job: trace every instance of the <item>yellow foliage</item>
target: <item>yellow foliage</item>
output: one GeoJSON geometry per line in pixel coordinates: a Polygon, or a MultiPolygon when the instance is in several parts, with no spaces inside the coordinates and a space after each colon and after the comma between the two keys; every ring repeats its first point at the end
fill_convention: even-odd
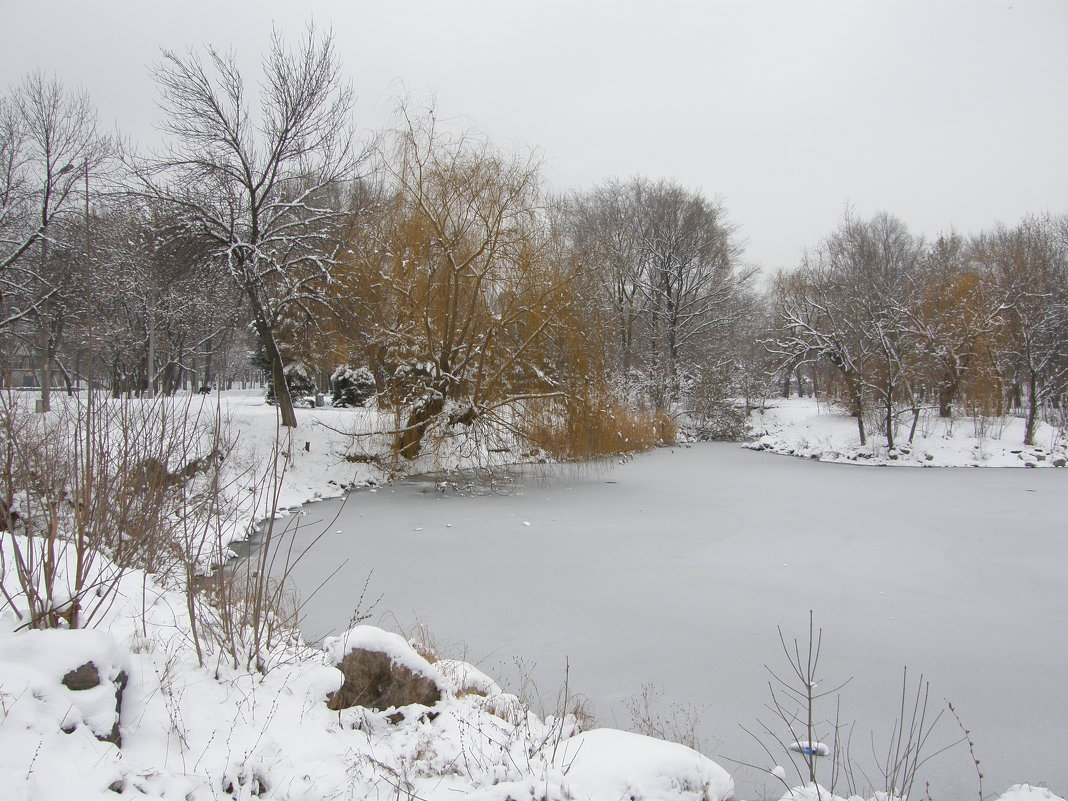
{"type": "Polygon", "coordinates": [[[554,458],[573,460],[583,460],[623,453],[642,451],[661,445],[675,443],[678,429],[673,419],[664,412],[638,410],[615,401],[604,405],[569,402],[562,412],[559,408],[548,410],[535,418],[526,428],[525,434],[531,444],[554,458]]]}

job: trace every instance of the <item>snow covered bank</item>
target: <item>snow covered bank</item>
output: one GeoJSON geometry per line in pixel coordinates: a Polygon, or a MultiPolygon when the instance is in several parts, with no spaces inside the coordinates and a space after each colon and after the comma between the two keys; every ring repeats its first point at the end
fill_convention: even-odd
{"type": "MultiPolygon", "coordinates": [[[[640,735],[600,730],[583,737],[575,717],[564,712],[542,718],[474,666],[460,661],[426,662],[401,636],[363,625],[328,641],[324,650],[306,647],[294,631],[265,638],[248,631],[248,600],[239,595],[217,596],[231,607],[213,610],[171,574],[165,585],[128,563],[119,566],[98,549],[84,565],[88,548],[114,540],[84,535],[67,540],[63,526],[74,524],[77,506],[54,516],[60,537],[51,540],[25,505],[0,540],[0,574],[5,602],[0,607],[0,786],[4,799],[137,798],[176,799],[456,798],[457,793],[481,799],[563,798],[615,799],[619,792],[684,801],[719,801],[730,797],[734,787],[728,774],[706,757],[679,745],[645,741],[640,735]],[[435,688],[427,705],[397,701],[354,705],[340,699],[356,653],[371,653],[435,688]],[[33,621],[60,622],[73,616],[93,629],[31,629],[33,621]],[[605,773],[622,748],[632,755],[623,766],[605,773]]],[[[343,492],[347,487],[382,483],[387,470],[374,461],[351,461],[351,433],[390,427],[372,410],[301,409],[301,426],[280,449],[275,411],[252,392],[221,397],[165,400],[156,409],[177,409],[186,423],[208,430],[222,417],[228,444],[218,476],[231,510],[222,531],[238,535],[272,503],[282,509],[343,492]]],[[[128,463],[156,488],[176,487],[173,517],[188,513],[188,498],[201,493],[198,449],[220,444],[209,437],[185,442],[181,456],[133,451],[128,463]]],[[[104,450],[131,448],[125,424],[102,417],[104,450]]],[[[51,416],[24,418],[44,436],[51,420],[59,431],[81,411],[60,406],[51,416]]],[[[183,556],[198,551],[196,543],[183,543],[183,556]]],[[[426,459],[408,469],[440,466],[426,459]]]]}
{"type": "MultiPolygon", "coordinates": [[[[117,574],[101,556],[95,567],[110,586],[95,610],[94,631],[26,632],[18,600],[0,615],[0,795],[16,799],[103,798],[217,799],[396,798],[444,799],[464,796],[491,801],[534,799],[669,799],[709,801],[731,797],[734,780],[714,762],[684,747],[612,730],[579,731],[579,721],[565,714],[539,717],[519,698],[505,692],[480,669],[456,659],[424,664],[398,636],[365,627],[330,644],[329,652],[307,647],[296,638],[275,646],[262,672],[237,668],[225,653],[205,639],[206,658],[199,658],[187,597],[132,568],[117,574]],[[395,709],[329,708],[328,700],[344,681],[334,663],[354,644],[387,654],[390,661],[429,676],[443,691],[438,702],[395,709]]],[[[381,479],[371,464],[347,462],[344,426],[365,413],[342,410],[305,410],[288,453],[279,496],[283,504],[338,493],[344,485],[381,479]]],[[[252,397],[223,400],[239,445],[251,458],[270,459],[275,411],[252,397]]],[[[580,586],[583,576],[566,581],[559,571],[574,566],[588,579],[589,563],[604,556],[596,546],[585,558],[544,570],[528,598],[537,604],[532,614],[545,616],[544,576],[552,574],[560,585],[580,586]]],[[[3,533],[4,586],[14,597],[18,590],[10,582],[14,535],[3,533]]],[[[500,571],[507,585],[499,594],[482,585],[480,601],[516,594],[516,575],[500,571]]],[[[512,521],[522,534],[555,528],[525,514],[512,521]]],[[[693,643],[669,652],[679,661],[693,659],[693,643]]],[[[630,658],[643,658],[647,642],[630,643],[630,658]]],[[[495,633],[498,644],[516,633],[502,625],[495,633]]],[[[564,615],[549,614],[548,626],[560,630],[564,615]]],[[[515,559],[516,542],[495,538],[515,559]]],[[[412,581],[411,568],[407,579],[393,584],[403,593],[412,581]]],[[[465,638],[461,623],[443,633],[465,638]]],[[[458,524],[447,531],[472,539],[458,524]]],[[[733,683],[716,688],[729,694],[733,683]]],[[[677,507],[677,498],[660,499],[677,507]]]]}
{"type": "Polygon", "coordinates": [[[150,577],[127,571],[111,605],[95,630],[19,631],[15,608],[0,613],[0,786],[3,798],[42,801],[125,797],[193,801],[212,799],[454,798],[462,796],[493,801],[528,798],[571,799],[659,798],[674,801],[718,801],[732,797],[733,782],[713,761],[685,747],[619,731],[601,730],[580,733],[573,716],[537,718],[520,698],[505,693],[475,667],[450,660],[438,668],[422,659],[402,637],[364,625],[329,642],[326,652],[301,646],[278,652],[273,669],[260,673],[233,669],[220,653],[203,666],[198,661],[183,595],[160,588],[150,577]],[[326,701],[342,684],[343,675],[333,664],[353,647],[381,651],[394,663],[421,671],[444,691],[432,707],[413,705],[379,710],[360,706],[331,711],[326,701]],[[90,678],[79,685],[76,674],[90,678]]]}
{"type": "Polygon", "coordinates": [[[754,411],[750,419],[755,440],[745,446],[751,449],[834,462],[851,462],[872,465],[892,465],[938,467],[1064,467],[1068,462],[1065,433],[1045,423],[1039,424],[1034,446],[1022,446],[1024,420],[1014,417],[988,419],[923,417],[912,440],[908,442],[908,426],[902,427],[896,449],[888,450],[877,432],[871,432],[867,446],[860,446],[856,420],[841,408],[808,398],[796,398],[768,400],[765,408],[754,411]]]}

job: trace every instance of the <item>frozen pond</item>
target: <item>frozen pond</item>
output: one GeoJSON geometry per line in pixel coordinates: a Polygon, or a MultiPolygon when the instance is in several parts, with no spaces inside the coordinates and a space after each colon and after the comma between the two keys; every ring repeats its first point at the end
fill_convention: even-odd
{"type": "MultiPolygon", "coordinates": [[[[928,677],[933,707],[952,701],[973,737],[985,776],[984,793],[1001,792],[1012,782],[1045,782],[1062,795],[1068,784],[1068,470],[876,468],[820,463],[753,452],[724,443],[656,451],[630,461],[525,484],[508,494],[445,496],[426,483],[412,482],[351,494],[333,524],[339,501],[307,506],[302,539],[328,530],[295,571],[300,587],[314,588],[345,559],[344,570],[304,606],[304,631],[311,640],[346,627],[369,570],[371,596],[383,595],[372,621],[397,630],[424,624],[447,653],[478,663],[513,692],[519,675],[529,672],[550,707],[570,662],[570,688],[588,696],[602,725],[631,726],[626,702],[651,684],[661,691],[661,714],[675,702],[699,711],[706,752],[736,774],[740,797],[779,796],[776,784],[728,761],[769,762],[741,727],[769,721],[766,665],[786,672],[776,626],[790,638],[803,636],[810,608],[825,633],[821,675],[827,684],[854,677],[841,693],[842,720],[857,721],[852,745],[860,764],[871,770],[871,731],[884,743],[895,718],[903,666],[928,677]]],[[[935,759],[925,771],[934,799],[976,798],[976,772],[963,745],[935,759]]],[[[954,720],[946,717],[936,732],[940,744],[960,737],[954,720]]]]}

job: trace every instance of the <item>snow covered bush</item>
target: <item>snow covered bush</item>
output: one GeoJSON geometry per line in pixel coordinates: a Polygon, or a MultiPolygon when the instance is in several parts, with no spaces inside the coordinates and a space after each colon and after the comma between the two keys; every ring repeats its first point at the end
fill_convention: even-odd
{"type": "Polygon", "coordinates": [[[749,411],[745,402],[738,399],[740,392],[736,392],[736,381],[726,369],[706,369],[693,372],[686,384],[686,399],[689,410],[688,417],[698,436],[702,439],[725,441],[741,441],[749,435],[749,411]]]}
{"type": "MultiPolygon", "coordinates": [[[[317,392],[317,387],[309,375],[307,367],[300,362],[286,365],[285,369],[286,383],[294,403],[303,402],[307,405],[314,405],[314,397],[317,392]]],[[[273,381],[268,380],[265,399],[268,404],[276,404],[276,395],[273,381]]]]}
{"type": "Polygon", "coordinates": [[[331,376],[331,387],[332,405],[336,407],[361,407],[376,394],[376,385],[374,377],[369,368],[361,367],[355,369],[341,366],[337,368],[331,376]]]}
{"type": "Polygon", "coordinates": [[[29,628],[77,627],[90,625],[111,600],[110,595],[124,570],[135,567],[158,573],[163,581],[181,582],[210,557],[210,542],[217,538],[234,539],[226,481],[219,478],[229,447],[220,428],[199,419],[189,406],[164,399],[146,402],[113,401],[98,397],[65,399],[47,416],[35,414],[20,398],[0,394],[0,494],[5,500],[5,519],[0,527],[11,557],[3,576],[6,606],[29,628]]]}

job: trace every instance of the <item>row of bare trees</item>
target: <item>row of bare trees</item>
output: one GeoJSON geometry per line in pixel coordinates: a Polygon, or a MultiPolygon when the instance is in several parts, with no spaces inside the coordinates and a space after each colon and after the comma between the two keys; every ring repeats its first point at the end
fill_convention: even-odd
{"type": "Polygon", "coordinates": [[[733,362],[741,321],[752,313],[748,288],[753,271],[741,267],[741,249],[721,204],[666,180],[654,182],[638,178],[625,183],[610,181],[590,192],[569,196],[556,207],[556,223],[584,269],[589,306],[608,333],[605,343],[613,370],[659,410],[676,408],[696,382],[733,362]]]}
{"type": "Polygon", "coordinates": [[[99,132],[93,107],[84,95],[66,89],[58,80],[34,72],[0,100],[0,150],[3,166],[0,182],[0,336],[3,340],[3,383],[8,386],[26,383],[40,387],[42,409],[47,411],[56,381],[69,391],[91,380],[116,392],[171,393],[188,381],[197,366],[220,369],[232,342],[237,317],[231,293],[211,275],[202,247],[183,233],[183,221],[174,208],[130,192],[129,173],[121,171],[123,153],[116,139],[99,132]]]}
{"type": "Polygon", "coordinates": [[[953,234],[928,245],[888,214],[861,221],[849,215],[795,272],[778,277],[766,297],[757,293],[723,205],[672,182],[635,178],[553,198],[544,193],[533,157],[506,153],[427,114],[400,108],[395,128],[364,144],[353,134],[353,97],[331,39],[311,30],[292,47],[275,34],[263,62],[259,92],[250,91],[232,54],[165,52],[154,73],[160,91],[165,143],[147,155],[99,131],[88,99],[39,74],[31,76],[1,101],[0,330],[8,360],[32,360],[46,409],[54,373],[67,383],[93,376],[116,391],[151,395],[230,376],[255,350],[266,369],[286,427],[298,423],[289,387],[297,373],[321,379],[339,366],[371,368],[380,402],[398,410],[395,450],[404,457],[417,456],[428,432],[489,423],[533,439],[531,428],[635,410],[652,418],[687,412],[696,419],[711,417],[733,397],[761,394],[766,376],[821,371],[857,414],[862,441],[875,414],[890,446],[902,421],[916,421],[922,407],[1027,408],[1029,441],[1043,406],[1059,402],[1064,390],[1064,221],[1032,220],[967,241],[953,234]]]}
{"type": "Polygon", "coordinates": [[[971,416],[999,415],[1018,408],[1025,416],[1025,444],[1032,445],[1043,409],[1062,409],[1068,389],[1068,218],[1031,218],[1013,228],[999,227],[968,240],[952,233],[927,244],[893,216],[883,213],[866,221],[847,214],[835,231],[805,258],[799,271],[778,276],[772,289],[773,329],[766,342],[789,386],[790,374],[822,367],[833,390],[855,413],[861,444],[867,443],[866,417],[876,420],[888,448],[894,448],[902,422],[908,425],[910,440],[923,409],[935,409],[944,418],[961,409],[971,416]]]}

